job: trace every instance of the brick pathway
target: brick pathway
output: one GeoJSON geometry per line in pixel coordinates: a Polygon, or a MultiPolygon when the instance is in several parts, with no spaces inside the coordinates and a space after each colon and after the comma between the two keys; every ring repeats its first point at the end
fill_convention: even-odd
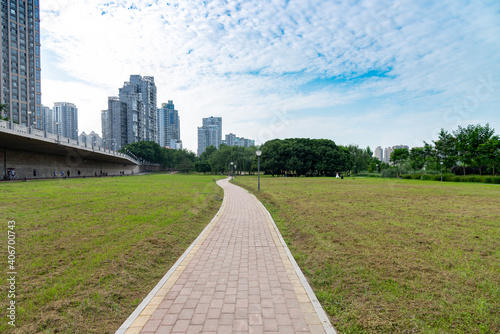
{"type": "Polygon", "coordinates": [[[217,216],[177,263],[116,333],[118,334],[153,333],[331,333],[335,331],[305,280],[300,271],[297,274],[295,261],[290,261],[288,248],[284,247],[281,236],[276,232],[274,223],[265,209],[259,201],[245,190],[229,183],[227,179],[217,182],[226,191],[223,205],[217,216]]]}

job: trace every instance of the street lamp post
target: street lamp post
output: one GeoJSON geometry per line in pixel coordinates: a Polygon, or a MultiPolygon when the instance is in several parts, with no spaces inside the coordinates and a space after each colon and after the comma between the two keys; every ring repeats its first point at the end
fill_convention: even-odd
{"type": "Polygon", "coordinates": [[[443,161],[440,162],[441,168],[441,183],[443,180],[443,172],[442,174],[443,161]]]}
{"type": "Polygon", "coordinates": [[[230,163],[231,167],[230,169],[231,173],[231,179],[233,179],[233,168],[234,162],[232,162],[230,163]]]}
{"type": "Polygon", "coordinates": [[[260,192],[260,157],[262,153],[262,151],[258,150],[257,149],[256,154],[258,158],[258,192],[260,192]]]}
{"type": "Polygon", "coordinates": [[[376,168],[377,174],[379,172],[378,165],[379,164],[376,164],[376,168]]]}

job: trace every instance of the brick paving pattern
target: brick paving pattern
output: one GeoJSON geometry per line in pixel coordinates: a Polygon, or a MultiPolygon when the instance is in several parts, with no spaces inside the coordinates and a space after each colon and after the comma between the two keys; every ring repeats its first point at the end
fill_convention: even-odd
{"type": "Polygon", "coordinates": [[[256,198],[245,190],[230,184],[227,179],[217,182],[225,190],[225,200],[219,216],[143,310],[134,320],[125,332],[126,334],[147,333],[325,333],[325,330],[277,235],[267,212],[256,198]]]}

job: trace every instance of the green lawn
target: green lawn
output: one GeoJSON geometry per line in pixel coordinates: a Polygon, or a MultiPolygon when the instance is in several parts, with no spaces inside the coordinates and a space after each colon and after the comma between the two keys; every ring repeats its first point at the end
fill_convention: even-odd
{"type": "MultiPolygon", "coordinates": [[[[5,251],[7,247],[7,228],[9,220],[16,220],[16,269],[18,273],[17,292],[17,326],[14,333],[114,333],[215,215],[222,203],[223,191],[212,180],[211,176],[153,175],[146,176],[38,181],[32,182],[0,183],[0,216],[3,220],[5,251]]],[[[7,324],[6,311],[8,299],[5,292],[0,300],[1,313],[0,332],[12,332],[12,328],[7,324]]],[[[8,270],[7,257],[4,255],[3,283],[8,270]]]]}
{"type": "MultiPolygon", "coordinates": [[[[258,196],[270,211],[296,259],[312,286],[335,327],[342,333],[500,333],[500,185],[452,183],[390,179],[280,178],[265,177],[261,179],[261,191],[258,196]]],[[[239,177],[234,182],[256,193],[257,181],[256,177],[239,177]]]]}

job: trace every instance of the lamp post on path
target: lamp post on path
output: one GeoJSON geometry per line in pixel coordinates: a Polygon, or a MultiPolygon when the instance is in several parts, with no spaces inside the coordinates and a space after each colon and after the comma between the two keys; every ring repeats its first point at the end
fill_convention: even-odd
{"type": "Polygon", "coordinates": [[[443,174],[442,169],[443,165],[443,161],[440,162],[441,168],[441,183],[443,180],[443,174]]]}
{"type": "Polygon", "coordinates": [[[260,157],[262,153],[262,151],[258,150],[257,149],[256,154],[258,158],[258,192],[260,192],[260,157]]]}
{"type": "Polygon", "coordinates": [[[231,175],[231,179],[233,179],[233,168],[234,162],[230,162],[231,167],[230,168],[231,175]]]}

